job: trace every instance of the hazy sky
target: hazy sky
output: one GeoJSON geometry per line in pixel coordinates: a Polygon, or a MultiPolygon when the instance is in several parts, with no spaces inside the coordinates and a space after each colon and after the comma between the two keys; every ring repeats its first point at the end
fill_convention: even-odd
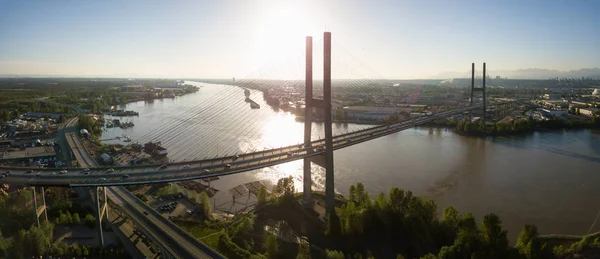
{"type": "Polygon", "coordinates": [[[249,0],[201,1],[11,1],[0,0],[0,75],[15,74],[98,76],[145,76],[219,78],[244,77],[273,60],[303,52],[304,36],[310,34],[319,39],[325,29],[331,31],[334,39],[351,53],[386,78],[423,78],[447,71],[464,71],[470,69],[470,62],[487,62],[489,69],[543,68],[565,70],[600,66],[600,1],[593,0],[489,1],[351,1],[255,1],[249,0]]]}

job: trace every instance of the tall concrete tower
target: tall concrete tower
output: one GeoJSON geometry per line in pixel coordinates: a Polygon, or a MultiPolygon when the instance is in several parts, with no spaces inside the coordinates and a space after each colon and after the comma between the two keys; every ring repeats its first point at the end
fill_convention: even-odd
{"type": "MultiPolygon", "coordinates": [[[[482,92],[482,98],[483,102],[482,107],[483,107],[481,120],[485,123],[486,108],[486,93],[485,95],[486,89],[486,64],[484,61],[483,66],[483,70],[482,87],[475,87],[475,63],[472,63],[472,72],[471,85],[470,102],[470,106],[473,106],[474,92],[482,92]]],[[[469,111],[469,120],[472,120],[472,113],[473,112],[469,111]]]]}
{"type": "Polygon", "coordinates": [[[326,214],[329,215],[334,209],[334,181],[332,125],[331,111],[332,109],[331,83],[331,32],[324,32],[324,54],[323,59],[324,63],[323,86],[323,100],[313,98],[312,79],[312,37],[306,37],[306,73],[305,84],[306,88],[305,93],[305,127],[304,144],[306,148],[310,148],[311,152],[322,152],[321,154],[304,159],[304,205],[311,208],[313,205],[311,194],[311,187],[312,183],[311,176],[311,162],[325,168],[326,174],[325,186],[326,190],[326,214]],[[314,149],[311,145],[312,108],[318,108],[323,111],[324,121],[325,141],[324,152],[322,148],[314,149]]]}

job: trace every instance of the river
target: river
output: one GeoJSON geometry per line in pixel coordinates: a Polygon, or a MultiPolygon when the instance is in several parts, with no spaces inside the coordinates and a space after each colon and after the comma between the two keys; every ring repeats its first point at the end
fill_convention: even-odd
{"type": "MultiPolygon", "coordinates": [[[[378,192],[386,192],[393,187],[398,187],[435,200],[440,211],[451,204],[462,212],[471,212],[480,220],[485,213],[494,212],[502,218],[504,228],[508,230],[510,239],[514,240],[524,224],[535,224],[541,233],[584,234],[600,230],[600,204],[595,202],[600,195],[600,133],[586,130],[536,132],[528,135],[504,137],[472,138],[458,135],[447,129],[422,127],[408,130],[337,151],[334,155],[336,191],[346,195],[350,185],[360,181],[373,198],[378,192]]],[[[175,128],[155,139],[162,141],[169,151],[169,158],[177,161],[257,150],[302,142],[303,123],[295,121],[293,116],[272,109],[264,103],[261,92],[252,91],[251,98],[261,105],[261,109],[251,109],[239,87],[188,82],[202,87],[197,93],[169,99],[129,103],[122,109],[139,111],[139,117],[124,117],[125,122],[131,120],[136,125],[128,129],[111,128],[103,132],[103,140],[126,134],[134,140],[145,139],[158,129],[175,128]],[[192,119],[181,114],[195,114],[192,119]]],[[[226,197],[228,189],[242,183],[259,180],[272,184],[282,177],[292,175],[296,180],[296,190],[302,190],[302,161],[295,161],[286,164],[222,178],[212,184],[226,197]]],[[[324,185],[324,171],[313,165],[313,189],[322,190],[324,185]]],[[[365,128],[369,125],[334,124],[334,134],[365,128]]],[[[324,135],[322,124],[313,123],[314,139],[324,135]]]]}

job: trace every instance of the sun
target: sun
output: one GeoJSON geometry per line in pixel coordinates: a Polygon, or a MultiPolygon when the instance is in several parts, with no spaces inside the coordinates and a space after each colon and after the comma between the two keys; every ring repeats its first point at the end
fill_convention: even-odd
{"type": "Polygon", "coordinates": [[[302,53],[304,47],[305,37],[309,36],[313,22],[311,18],[304,10],[303,6],[299,5],[294,6],[291,2],[285,5],[276,5],[265,8],[256,21],[255,30],[255,58],[259,64],[264,64],[268,62],[281,60],[297,53],[302,53]]]}

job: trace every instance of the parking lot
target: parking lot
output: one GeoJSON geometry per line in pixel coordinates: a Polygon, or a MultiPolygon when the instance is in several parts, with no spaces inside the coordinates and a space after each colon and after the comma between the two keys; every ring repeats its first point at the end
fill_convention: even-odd
{"type": "Polygon", "coordinates": [[[149,203],[150,206],[163,215],[169,217],[187,217],[189,216],[198,209],[196,206],[184,198],[182,194],[167,196],[156,199],[149,203]]]}

